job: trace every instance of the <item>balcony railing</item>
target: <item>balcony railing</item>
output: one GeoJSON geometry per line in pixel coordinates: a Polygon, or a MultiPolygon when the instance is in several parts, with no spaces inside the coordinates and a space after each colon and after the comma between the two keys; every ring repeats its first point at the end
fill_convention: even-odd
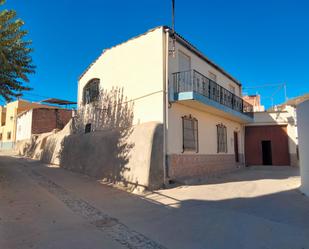
{"type": "Polygon", "coordinates": [[[185,71],[173,73],[173,82],[174,92],[176,93],[193,91],[202,95],[221,104],[246,115],[253,118],[253,106],[231,92],[205,76],[195,70],[191,70],[189,71],[185,71]]]}

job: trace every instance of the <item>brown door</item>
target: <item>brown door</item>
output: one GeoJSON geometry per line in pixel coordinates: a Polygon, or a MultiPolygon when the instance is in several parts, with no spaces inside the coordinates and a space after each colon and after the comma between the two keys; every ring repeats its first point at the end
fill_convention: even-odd
{"type": "Polygon", "coordinates": [[[239,158],[238,145],[238,133],[236,132],[234,132],[234,145],[235,159],[236,162],[239,162],[239,158]]]}

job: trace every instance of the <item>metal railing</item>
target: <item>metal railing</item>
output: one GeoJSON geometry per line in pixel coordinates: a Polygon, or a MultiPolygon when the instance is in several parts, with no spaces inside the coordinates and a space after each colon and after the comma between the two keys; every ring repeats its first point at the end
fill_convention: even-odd
{"type": "Polygon", "coordinates": [[[200,94],[225,106],[251,117],[253,117],[253,106],[223,87],[218,84],[197,71],[195,70],[188,70],[190,71],[185,71],[173,73],[173,84],[174,92],[176,93],[192,91],[200,94]]]}

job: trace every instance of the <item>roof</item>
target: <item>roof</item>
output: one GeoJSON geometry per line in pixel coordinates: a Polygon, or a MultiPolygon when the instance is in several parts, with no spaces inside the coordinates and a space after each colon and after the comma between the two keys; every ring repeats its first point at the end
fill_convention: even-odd
{"type": "Polygon", "coordinates": [[[302,95],[291,99],[287,101],[284,103],[282,104],[285,105],[296,106],[301,103],[307,100],[309,100],[309,93],[302,95]]]}
{"type": "Polygon", "coordinates": [[[53,104],[62,105],[73,105],[78,103],[66,100],[63,100],[55,98],[51,98],[44,100],[40,101],[40,102],[53,104]]]}
{"type": "MultiPolygon", "coordinates": [[[[240,86],[241,86],[241,83],[222,68],[216,64],[211,60],[207,57],[199,50],[182,36],[175,32],[174,35],[175,33],[176,40],[188,49],[195,53],[198,56],[205,61],[211,65],[220,72],[234,82],[240,86]]],[[[169,32],[170,36],[173,34],[172,29],[167,26],[160,26],[153,28],[142,34],[133,37],[124,42],[117,45],[109,48],[110,49],[104,49],[100,55],[88,66],[80,76],[79,79],[81,79],[86,73],[95,63],[106,51],[113,48],[130,41],[140,37],[141,36],[145,35],[157,29],[162,28],[168,32],[169,32]]]]}

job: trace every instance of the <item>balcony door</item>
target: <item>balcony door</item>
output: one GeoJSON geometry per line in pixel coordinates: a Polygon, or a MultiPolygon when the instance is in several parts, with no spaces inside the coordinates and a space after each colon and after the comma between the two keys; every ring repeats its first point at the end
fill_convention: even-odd
{"type": "Polygon", "coordinates": [[[179,51],[178,61],[179,69],[180,74],[178,90],[184,91],[188,91],[190,90],[191,76],[191,58],[183,52],[179,51]]]}

